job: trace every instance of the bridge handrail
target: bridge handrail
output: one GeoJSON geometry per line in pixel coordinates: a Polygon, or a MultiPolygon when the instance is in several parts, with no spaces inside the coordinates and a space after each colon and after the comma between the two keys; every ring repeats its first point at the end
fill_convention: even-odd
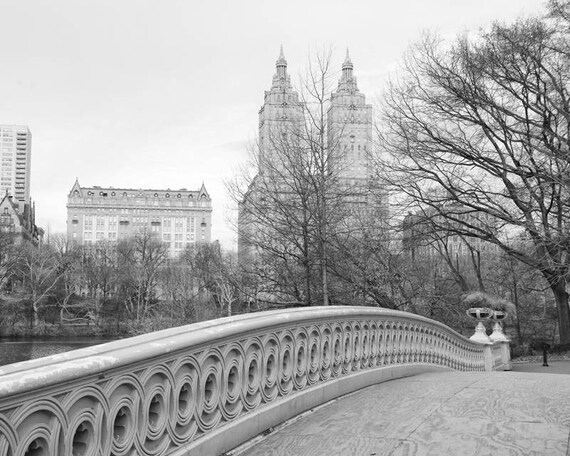
{"type": "Polygon", "coordinates": [[[200,455],[221,452],[296,413],[366,385],[436,367],[478,371],[504,367],[505,343],[485,346],[470,341],[441,323],[405,312],[367,307],[313,307],[264,312],[220,319],[157,332],[0,368],[0,456],[49,455],[132,454],[184,454],[192,448],[201,448],[200,455]],[[228,430],[233,430],[233,439],[219,439],[228,430]]]}

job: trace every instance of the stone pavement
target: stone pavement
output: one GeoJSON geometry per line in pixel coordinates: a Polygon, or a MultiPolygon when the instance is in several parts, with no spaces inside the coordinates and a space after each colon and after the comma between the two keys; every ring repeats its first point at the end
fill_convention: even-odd
{"type": "Polygon", "coordinates": [[[562,374],[570,374],[570,361],[552,361],[548,360],[548,366],[543,366],[542,363],[520,363],[522,364],[514,363],[512,365],[512,372],[526,372],[539,373],[562,374]]]}
{"type": "Polygon", "coordinates": [[[335,400],[308,412],[280,426],[264,437],[245,445],[228,454],[244,456],[348,456],[461,455],[484,456],[523,455],[570,456],[569,443],[570,421],[570,377],[563,375],[514,372],[470,373],[438,371],[378,384],[335,400]]]}

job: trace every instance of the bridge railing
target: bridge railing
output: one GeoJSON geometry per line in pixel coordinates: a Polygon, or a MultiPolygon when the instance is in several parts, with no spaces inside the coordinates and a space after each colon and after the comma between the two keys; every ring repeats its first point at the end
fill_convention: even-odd
{"type": "Polygon", "coordinates": [[[0,456],[191,455],[218,455],[300,413],[339,396],[376,383],[434,369],[454,369],[464,371],[481,371],[508,367],[508,342],[488,346],[476,344],[440,323],[404,312],[362,307],[320,307],[266,312],[216,320],[158,332],[0,368],[0,456]]]}

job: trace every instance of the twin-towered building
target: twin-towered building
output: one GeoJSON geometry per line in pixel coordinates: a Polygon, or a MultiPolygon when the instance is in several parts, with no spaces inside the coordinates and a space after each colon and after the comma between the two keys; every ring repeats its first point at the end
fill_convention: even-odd
{"type": "MultiPolygon", "coordinates": [[[[313,90],[313,99],[305,101],[293,87],[287,69],[287,62],[281,48],[270,90],[265,91],[264,103],[259,112],[258,172],[240,203],[238,219],[238,253],[242,264],[249,263],[262,244],[269,245],[270,250],[278,237],[276,233],[287,225],[294,227],[296,218],[302,218],[303,204],[310,205],[312,196],[302,195],[304,186],[311,180],[310,174],[320,173],[332,188],[327,188],[328,196],[336,199],[334,210],[343,214],[336,217],[336,222],[343,223],[356,237],[365,224],[364,218],[385,219],[387,214],[387,200],[380,192],[370,193],[371,171],[373,109],[359,90],[353,70],[353,64],[347,51],[336,90],[329,94],[320,92],[319,79],[327,74],[313,74],[317,83],[306,92],[313,90]],[[283,210],[277,213],[271,204],[280,206],[283,210]]],[[[336,216],[327,215],[329,222],[336,216]]]]}
{"type": "MultiPolygon", "coordinates": [[[[279,174],[291,160],[291,156],[284,156],[293,149],[311,148],[309,136],[322,134],[328,143],[324,147],[330,157],[327,167],[341,179],[368,179],[370,172],[369,160],[372,142],[373,109],[371,105],[366,103],[365,95],[359,91],[356,78],[353,73],[353,65],[347,51],[337,89],[330,94],[320,94],[330,96],[329,100],[321,100],[322,106],[326,108],[325,119],[317,119],[326,123],[326,132],[307,131],[312,127],[306,123],[311,121],[307,115],[312,109],[310,105],[313,100],[301,100],[297,91],[293,88],[287,69],[287,62],[281,49],[271,87],[269,91],[265,91],[264,103],[259,112],[259,174],[279,174]],[[305,141],[305,144],[295,144],[295,140],[305,141]]],[[[309,115],[319,116],[318,111],[309,115]]]]}
{"type": "Polygon", "coordinates": [[[82,187],[77,179],[68,196],[67,213],[67,233],[68,239],[80,245],[93,245],[103,242],[115,242],[129,238],[143,232],[150,233],[160,241],[168,245],[171,258],[178,256],[186,247],[200,243],[207,243],[211,241],[211,219],[212,209],[211,198],[204,185],[197,190],[189,190],[185,189],[173,190],[134,189],[92,186],[94,187],[82,187]]]}

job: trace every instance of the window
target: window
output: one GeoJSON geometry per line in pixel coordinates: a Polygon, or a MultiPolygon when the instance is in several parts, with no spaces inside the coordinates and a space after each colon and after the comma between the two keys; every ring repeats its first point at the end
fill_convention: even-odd
{"type": "Polygon", "coordinates": [[[117,218],[116,216],[112,216],[110,217],[109,218],[109,223],[108,227],[109,231],[116,231],[117,229],[117,218]]]}
{"type": "Polygon", "coordinates": [[[182,232],[183,222],[182,218],[178,217],[175,220],[175,232],[179,233],[182,232]]]}

